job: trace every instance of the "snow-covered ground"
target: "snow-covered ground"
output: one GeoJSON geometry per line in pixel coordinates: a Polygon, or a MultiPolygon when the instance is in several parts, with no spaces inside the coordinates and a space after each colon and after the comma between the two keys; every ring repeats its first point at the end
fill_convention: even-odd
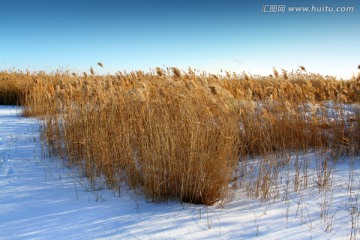
{"type": "Polygon", "coordinates": [[[349,239],[353,230],[353,237],[359,229],[360,183],[359,159],[343,159],[333,166],[329,167],[331,174],[329,191],[321,190],[317,187],[316,155],[308,154],[303,158],[309,168],[308,172],[309,188],[295,193],[287,186],[292,184],[285,178],[295,174],[295,170],[288,168],[273,189],[280,196],[276,199],[262,201],[248,197],[245,188],[235,189],[227,201],[221,205],[209,207],[175,202],[156,204],[148,202],[139,194],[135,194],[132,190],[116,192],[104,189],[91,192],[86,181],[73,169],[66,169],[59,160],[46,158],[39,139],[40,124],[36,119],[20,117],[21,107],[0,106],[0,239],[268,239],[349,239]]]}

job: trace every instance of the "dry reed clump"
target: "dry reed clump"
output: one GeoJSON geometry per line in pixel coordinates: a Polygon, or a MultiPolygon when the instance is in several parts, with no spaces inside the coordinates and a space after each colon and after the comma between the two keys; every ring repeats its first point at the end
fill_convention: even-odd
{"type": "Polygon", "coordinates": [[[124,180],[134,189],[141,189],[148,198],[154,201],[162,201],[170,199],[178,199],[182,201],[203,204],[212,204],[225,197],[232,171],[238,160],[237,142],[239,137],[237,124],[239,120],[236,111],[217,109],[210,112],[207,107],[211,99],[206,96],[197,97],[189,94],[184,98],[178,98],[176,94],[168,95],[165,99],[161,95],[153,96],[148,102],[142,102],[124,92],[117,97],[115,102],[101,106],[86,105],[70,111],[60,119],[55,115],[47,119],[45,130],[46,140],[50,142],[54,152],[66,157],[71,165],[83,166],[87,176],[94,181],[99,176],[105,176],[110,188],[117,189],[124,180]]]}
{"type": "Polygon", "coordinates": [[[337,148],[339,154],[354,152],[359,149],[359,113],[350,119],[343,117],[336,121],[332,121],[327,108],[320,105],[324,100],[342,103],[358,103],[360,99],[357,95],[359,87],[355,79],[340,81],[300,70],[296,72],[282,72],[270,77],[231,74],[227,72],[226,76],[210,75],[205,73],[195,74],[196,70],[189,69],[186,73],[176,68],[156,69],[154,74],[141,71],[126,73],[119,72],[114,75],[98,76],[91,67],[90,72],[81,76],[67,72],[43,73],[1,73],[0,94],[4,92],[10,96],[10,89],[16,89],[17,96],[24,108],[25,115],[42,117],[44,121],[43,136],[52,153],[62,157],[69,165],[81,168],[95,186],[97,177],[103,176],[110,188],[118,189],[124,181],[132,188],[142,191],[152,201],[165,201],[169,199],[178,199],[185,202],[212,204],[225,197],[239,159],[245,167],[249,156],[262,156],[264,160],[264,170],[258,176],[253,189],[255,196],[266,198],[271,194],[268,190],[277,175],[277,167],[288,163],[280,154],[317,149],[324,151],[337,148]],[[12,85],[4,85],[5,79],[16,80],[19,91],[12,85]],[[273,154],[278,156],[274,159],[268,157],[273,154]]]}
{"type": "Polygon", "coordinates": [[[296,151],[300,151],[312,148],[327,148],[330,144],[327,137],[320,124],[321,120],[313,114],[306,113],[304,105],[292,105],[288,106],[286,102],[282,103],[271,102],[263,105],[253,107],[250,109],[243,108],[244,111],[241,117],[240,124],[241,122],[240,139],[241,139],[240,150],[242,156],[249,156],[266,155],[273,152],[296,151]]]}

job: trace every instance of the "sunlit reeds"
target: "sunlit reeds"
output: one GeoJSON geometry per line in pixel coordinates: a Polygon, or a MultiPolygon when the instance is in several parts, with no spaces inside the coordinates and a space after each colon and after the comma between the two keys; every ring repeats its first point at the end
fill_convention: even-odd
{"type": "Polygon", "coordinates": [[[335,154],[352,154],[359,151],[359,111],[351,105],[343,105],[360,102],[360,86],[357,78],[345,81],[306,72],[305,68],[290,72],[282,70],[281,75],[274,67],[274,74],[270,77],[232,74],[218,75],[199,73],[191,69],[186,72],[174,67],[166,69],[156,68],[154,74],[141,71],[99,76],[91,66],[90,73],[76,74],[68,72],[40,73],[0,72],[0,104],[20,104],[24,106],[24,115],[40,117],[44,122],[43,133],[44,141],[52,152],[63,158],[68,165],[79,167],[95,186],[97,177],[104,177],[109,188],[118,189],[124,181],[132,188],[143,192],[147,198],[157,202],[175,199],[185,202],[212,204],[226,197],[229,185],[237,172],[242,172],[244,177],[249,158],[260,157],[264,160],[251,191],[258,197],[267,198],[278,168],[287,164],[288,155],[311,149],[319,151],[331,151],[335,154]],[[325,102],[329,101],[337,108],[340,115],[334,119],[325,102]],[[343,108],[349,108],[354,114],[347,116],[343,108]],[[239,160],[244,168],[239,170],[239,160]]]}

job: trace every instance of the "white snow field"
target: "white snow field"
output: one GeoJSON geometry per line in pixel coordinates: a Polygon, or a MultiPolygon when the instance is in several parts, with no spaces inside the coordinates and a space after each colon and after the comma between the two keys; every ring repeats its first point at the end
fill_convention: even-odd
{"type": "Polygon", "coordinates": [[[329,167],[331,174],[328,191],[318,188],[318,173],[315,169],[320,157],[310,153],[302,157],[308,168],[308,188],[298,192],[287,186],[293,185],[288,179],[297,172],[293,169],[285,168],[278,182],[272,189],[279,197],[264,201],[249,197],[245,188],[252,185],[250,183],[234,190],[225,202],[211,207],[173,202],[159,204],[148,202],[142,197],[141,193],[137,194],[130,190],[123,190],[115,192],[99,187],[98,191],[89,190],[87,181],[74,170],[66,168],[61,161],[55,158],[49,159],[42,148],[40,141],[40,122],[33,118],[20,117],[21,107],[0,106],[0,239],[268,239],[349,239],[358,237],[360,196],[359,158],[344,158],[329,167]]]}

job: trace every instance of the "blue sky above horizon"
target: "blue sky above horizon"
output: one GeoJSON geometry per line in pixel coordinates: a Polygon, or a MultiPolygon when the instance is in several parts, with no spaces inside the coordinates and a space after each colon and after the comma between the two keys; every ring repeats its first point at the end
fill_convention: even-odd
{"type": "Polygon", "coordinates": [[[346,78],[357,72],[357,66],[360,62],[360,46],[358,42],[360,38],[360,2],[356,0],[307,0],[302,2],[291,0],[262,0],[254,1],[216,0],[200,1],[176,0],[172,1],[156,0],[89,1],[63,0],[0,0],[0,25],[1,29],[0,42],[0,70],[17,69],[36,71],[40,70],[51,71],[62,68],[77,71],[88,71],[91,66],[95,67],[97,62],[104,63],[104,69],[95,69],[101,73],[113,73],[117,71],[144,70],[151,68],[173,66],[186,70],[189,66],[217,74],[222,69],[240,73],[244,71],[253,74],[270,74],[273,67],[290,70],[302,65],[312,72],[333,75],[346,78]],[[287,10],[283,13],[262,12],[263,5],[304,6],[355,7],[352,13],[292,13],[287,10]]]}

